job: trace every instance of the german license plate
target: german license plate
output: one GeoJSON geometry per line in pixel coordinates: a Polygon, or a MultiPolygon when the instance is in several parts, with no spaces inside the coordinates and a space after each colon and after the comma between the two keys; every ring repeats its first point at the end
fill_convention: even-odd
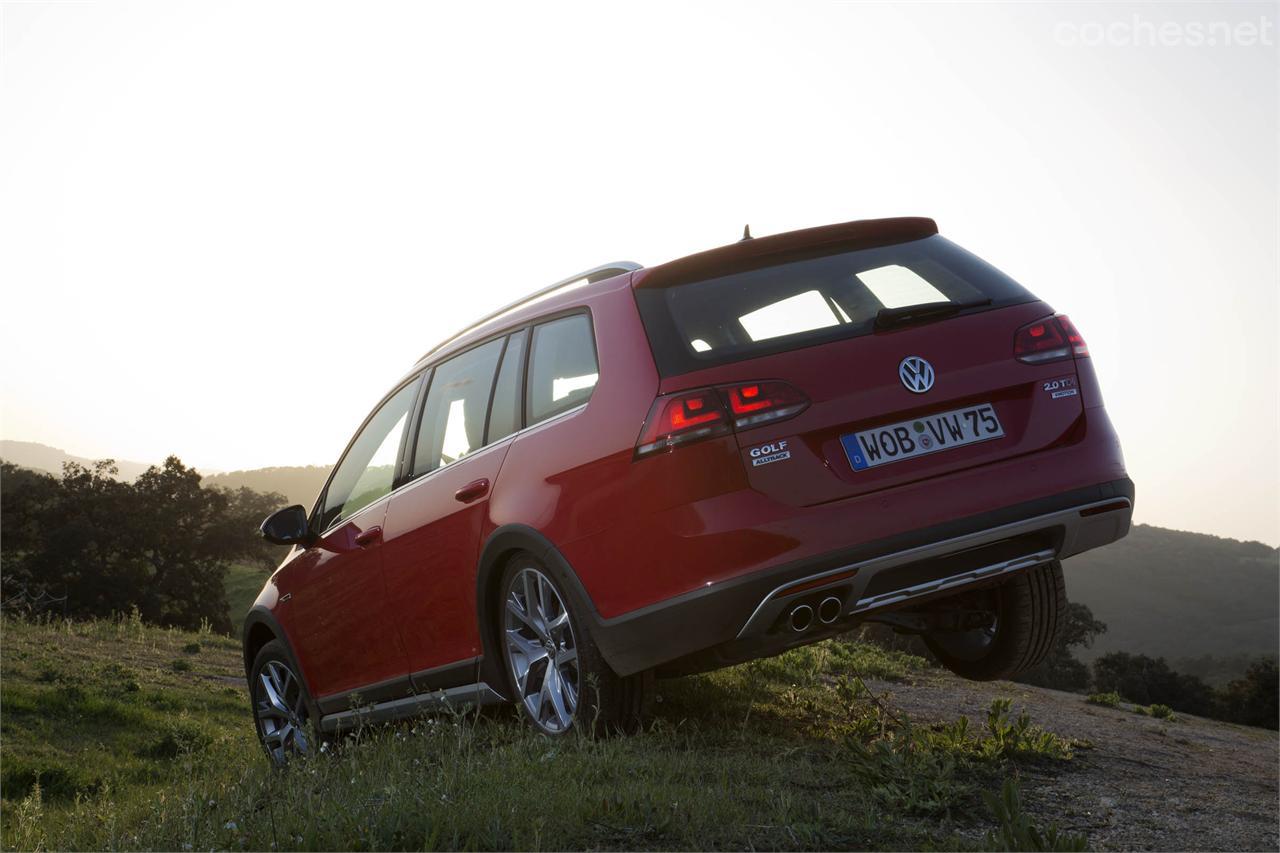
{"type": "Polygon", "coordinates": [[[890,463],[1003,437],[1003,429],[991,404],[981,404],[891,424],[841,436],[841,441],[851,466],[858,471],[890,463]]]}

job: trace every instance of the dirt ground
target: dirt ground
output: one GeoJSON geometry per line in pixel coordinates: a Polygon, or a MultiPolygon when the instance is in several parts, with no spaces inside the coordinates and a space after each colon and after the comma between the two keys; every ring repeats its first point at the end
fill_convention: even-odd
{"type": "Polygon", "coordinates": [[[1092,849],[1133,850],[1280,850],[1280,734],[1179,714],[1170,722],[1122,710],[1090,705],[1079,695],[1006,683],[981,684],[934,676],[907,683],[868,682],[877,693],[890,693],[893,704],[918,721],[949,721],[964,713],[981,725],[993,698],[1006,695],[1014,700],[1014,714],[1025,709],[1035,723],[1058,734],[1087,743],[1066,767],[1023,769],[1022,778],[1025,805],[1031,813],[1062,828],[1087,834],[1092,849]]]}

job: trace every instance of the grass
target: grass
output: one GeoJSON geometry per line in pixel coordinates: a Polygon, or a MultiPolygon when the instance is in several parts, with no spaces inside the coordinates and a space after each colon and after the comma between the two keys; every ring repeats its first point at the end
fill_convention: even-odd
{"type": "MultiPolygon", "coordinates": [[[[1169,706],[1157,703],[1147,706],[1134,703],[1132,712],[1141,715],[1169,721],[1175,721],[1176,717],[1173,711],[1169,706]]],[[[1115,691],[1106,693],[1097,693],[1089,695],[1086,701],[1091,704],[1124,710],[1125,700],[1115,691]]]]}
{"type": "Polygon", "coordinates": [[[1001,785],[1021,764],[1070,761],[1072,744],[1035,726],[1006,700],[995,701],[984,720],[925,725],[904,717],[863,680],[933,678],[922,659],[840,639],[704,676],[660,683],[652,722],[637,736],[550,739],[534,735],[507,709],[446,714],[363,730],[275,772],[268,767],[253,737],[237,644],[226,638],[149,628],[134,621],[39,625],[3,620],[3,846],[7,849],[441,849],[964,848],[1001,847],[1005,837],[1076,844],[1081,839],[1039,830],[1001,785]]]}
{"type": "Polygon", "coordinates": [[[1086,701],[1090,704],[1112,708],[1121,708],[1123,703],[1122,697],[1117,692],[1109,692],[1105,693],[1095,693],[1088,696],[1086,701]]]}
{"type": "Polygon", "coordinates": [[[1134,709],[1135,713],[1142,715],[1164,720],[1168,721],[1172,721],[1176,719],[1175,715],[1170,707],[1166,705],[1156,703],[1148,706],[1137,705],[1134,709]]]}

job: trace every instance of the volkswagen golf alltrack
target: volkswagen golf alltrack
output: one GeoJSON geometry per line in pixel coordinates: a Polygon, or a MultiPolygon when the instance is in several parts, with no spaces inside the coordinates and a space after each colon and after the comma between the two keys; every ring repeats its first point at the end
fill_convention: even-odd
{"type": "Polygon", "coordinates": [[[967,679],[1006,679],[1039,663],[1053,646],[1067,607],[1061,559],[1118,540],[1129,530],[1134,495],[1084,339],[1071,321],[998,270],[939,235],[929,218],[896,218],[853,222],[749,239],[649,268],[622,262],[581,273],[480,320],[428,352],[390,389],[356,432],[312,508],[284,508],[262,523],[266,539],[294,547],[261,591],[244,624],[244,657],[259,736],[275,761],[356,723],[390,719],[445,705],[515,702],[536,729],[555,736],[587,722],[624,730],[636,724],[655,677],[695,673],[772,655],[877,621],[920,636],[942,664],[967,679]]]}

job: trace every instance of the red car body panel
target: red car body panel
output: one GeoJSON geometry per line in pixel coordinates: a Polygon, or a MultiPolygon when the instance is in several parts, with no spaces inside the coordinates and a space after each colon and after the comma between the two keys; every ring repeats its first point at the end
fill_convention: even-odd
{"type": "Polygon", "coordinates": [[[382,548],[361,548],[355,540],[359,534],[383,524],[388,503],[385,499],[372,504],[308,549],[296,551],[276,577],[280,596],[290,595],[286,603],[292,643],[313,692],[318,697],[351,691],[369,684],[395,679],[405,672],[406,658],[399,637],[386,631],[382,613],[386,600],[384,557],[382,548]]]}
{"type": "Polygon", "coordinates": [[[511,442],[488,446],[453,464],[427,474],[392,495],[383,531],[387,598],[379,618],[385,630],[396,630],[406,652],[409,672],[421,672],[480,655],[480,636],[475,614],[475,567],[489,508],[488,492],[467,503],[455,498],[457,492],[476,480],[496,481],[511,442]]]}

